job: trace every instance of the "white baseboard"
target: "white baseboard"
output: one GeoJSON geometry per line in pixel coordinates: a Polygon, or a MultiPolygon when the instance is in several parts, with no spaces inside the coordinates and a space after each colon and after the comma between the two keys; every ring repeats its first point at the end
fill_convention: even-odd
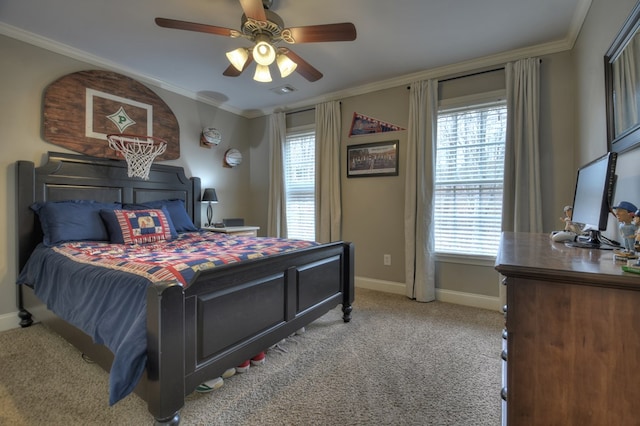
{"type": "Polygon", "coordinates": [[[17,310],[16,312],[0,315],[0,332],[8,330],[19,327],[19,323],[20,319],[18,316],[17,310]]]}
{"type": "MultiPolygon", "coordinates": [[[[500,298],[448,290],[436,289],[436,299],[440,301],[502,312],[502,304],[500,298]]],[[[395,294],[406,295],[406,285],[402,283],[380,280],[363,277],[355,277],[355,287],[362,288],[395,294]]],[[[19,327],[19,319],[17,310],[16,312],[0,315],[0,332],[19,327]]]]}
{"type": "Polygon", "coordinates": [[[499,311],[497,312],[502,312],[502,305],[499,297],[494,297],[483,295],[448,290],[436,289],[436,299],[443,302],[451,303],[478,308],[499,311]]]}
{"type": "MultiPolygon", "coordinates": [[[[457,304],[502,312],[502,303],[500,297],[494,297],[470,293],[461,292],[449,290],[436,289],[436,300],[444,302],[457,304]]],[[[374,279],[363,277],[355,277],[355,284],[356,288],[362,288],[395,294],[406,295],[406,285],[402,283],[374,279]]]]}
{"type": "Polygon", "coordinates": [[[406,295],[406,285],[402,283],[380,280],[370,278],[360,277],[354,277],[354,280],[356,288],[362,288],[384,292],[402,295],[406,295]]]}

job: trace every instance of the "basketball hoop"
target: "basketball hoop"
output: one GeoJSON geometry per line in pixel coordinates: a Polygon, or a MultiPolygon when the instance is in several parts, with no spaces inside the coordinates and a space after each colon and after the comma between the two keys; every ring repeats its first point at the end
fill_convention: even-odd
{"type": "Polygon", "coordinates": [[[127,134],[109,134],[107,137],[110,148],[115,150],[123,155],[128,165],[128,177],[138,177],[148,181],[151,166],[155,158],[165,152],[167,144],[165,140],[156,137],[127,134]]]}

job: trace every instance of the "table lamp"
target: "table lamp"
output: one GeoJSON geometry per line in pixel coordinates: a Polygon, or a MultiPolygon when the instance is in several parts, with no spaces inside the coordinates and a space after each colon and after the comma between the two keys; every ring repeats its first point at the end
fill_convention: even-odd
{"type": "Polygon", "coordinates": [[[218,199],[214,188],[205,188],[201,201],[208,202],[207,211],[207,223],[204,225],[207,227],[212,227],[212,219],[213,215],[212,208],[212,203],[217,203],[218,199]]]}

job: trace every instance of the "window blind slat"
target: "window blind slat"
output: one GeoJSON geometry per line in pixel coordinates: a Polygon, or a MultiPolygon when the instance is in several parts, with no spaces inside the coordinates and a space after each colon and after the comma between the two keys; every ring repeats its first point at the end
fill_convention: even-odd
{"type": "Polygon", "coordinates": [[[284,162],[285,196],[288,237],[298,239],[315,240],[315,135],[313,131],[299,133],[288,134],[283,148],[284,162]]]}
{"type": "Polygon", "coordinates": [[[454,110],[441,111],[438,116],[437,143],[434,203],[435,248],[436,252],[496,256],[501,228],[506,122],[506,102],[502,102],[472,106],[454,110]]]}

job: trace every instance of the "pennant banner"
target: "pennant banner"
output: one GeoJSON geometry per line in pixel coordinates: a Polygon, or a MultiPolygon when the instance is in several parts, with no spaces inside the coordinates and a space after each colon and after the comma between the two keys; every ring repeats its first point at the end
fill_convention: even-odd
{"type": "Polygon", "coordinates": [[[388,123],[354,112],[350,132],[349,137],[362,135],[398,131],[406,130],[405,129],[396,125],[388,123]]]}

